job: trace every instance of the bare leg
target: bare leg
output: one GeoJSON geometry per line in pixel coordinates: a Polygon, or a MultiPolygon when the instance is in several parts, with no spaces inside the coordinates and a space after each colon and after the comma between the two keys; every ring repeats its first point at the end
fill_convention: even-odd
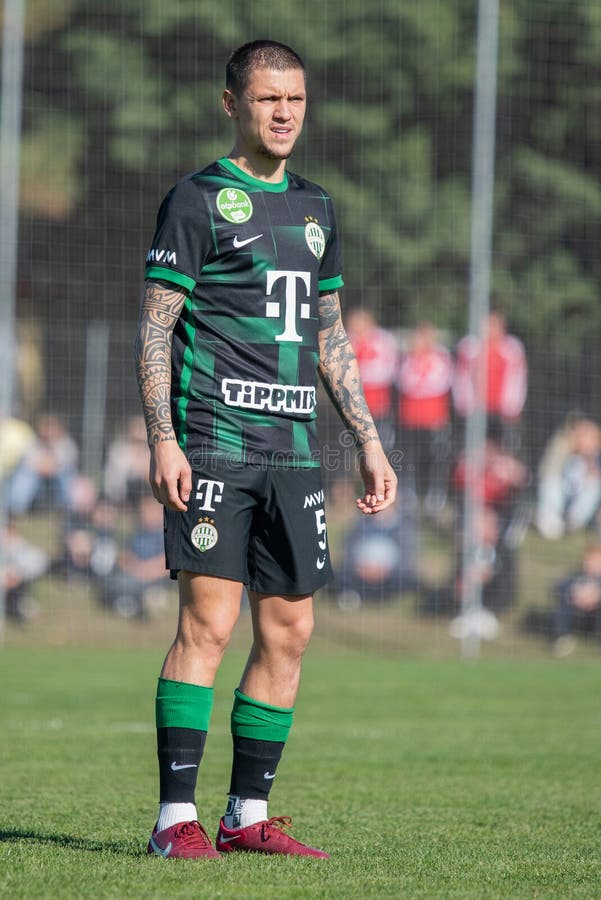
{"type": "Polygon", "coordinates": [[[179,578],[180,612],[176,637],[166,657],[157,689],[157,747],[160,781],[160,802],[158,819],[149,844],[149,852],[164,856],[177,856],[219,858],[207,834],[198,822],[195,793],[198,771],[203,755],[213,701],[213,685],[215,676],[239,613],[241,590],[239,582],[181,571],[179,578]]]}
{"type": "Polygon", "coordinates": [[[166,657],[161,673],[162,678],[211,687],[239,615],[242,584],[228,579],[180,571],[178,578],[180,601],[180,611],[176,637],[166,657]]]}
{"type": "MultiPolygon", "coordinates": [[[[250,598],[253,623],[254,643],[240,685],[240,690],[250,701],[237,697],[232,716],[232,726],[238,709],[254,705],[253,736],[234,731],[234,756],[228,806],[220,825],[216,846],[220,851],[229,852],[243,850],[327,858],[326,853],[303,844],[284,832],[290,820],[286,818],[268,818],[267,810],[269,793],[292,721],[292,712],[299,684],[302,657],[313,630],[312,596],[279,596],[251,593],[250,598]],[[269,711],[269,718],[264,717],[266,706],[279,707],[269,711]],[[265,737],[261,738],[261,728],[264,724],[265,737]],[[278,728],[282,736],[274,733],[278,728]]],[[[248,727],[248,720],[241,715],[237,722],[248,727]]]]}
{"type": "Polygon", "coordinates": [[[294,706],[299,683],[302,657],[311,636],[313,628],[313,595],[294,595],[288,596],[268,595],[251,592],[250,597],[254,641],[240,685],[240,691],[256,700],[270,705],[288,708],[294,706]]]}

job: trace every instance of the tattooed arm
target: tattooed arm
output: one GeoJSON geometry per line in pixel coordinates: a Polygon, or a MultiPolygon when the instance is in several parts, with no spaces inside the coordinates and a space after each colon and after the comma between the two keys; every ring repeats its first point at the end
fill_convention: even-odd
{"type": "Polygon", "coordinates": [[[363,393],[357,361],[342,323],[338,294],[334,292],[321,295],[319,302],[319,338],[320,356],[319,371],[325,388],[345,424],[353,434],[357,443],[360,468],[365,490],[364,497],[357,500],[358,509],[367,514],[378,512],[393,504],[396,494],[397,478],[382,448],[379,437],[363,393]]]}
{"type": "Polygon", "coordinates": [[[145,418],[149,445],[151,451],[150,482],[155,498],[169,508],[182,511],[186,509],[191,489],[191,471],[187,459],[179,447],[172,424],[170,403],[171,385],[171,352],[173,329],[180,315],[186,295],[166,282],[147,280],[145,286],[140,311],[135,347],[136,375],[145,418]]]}

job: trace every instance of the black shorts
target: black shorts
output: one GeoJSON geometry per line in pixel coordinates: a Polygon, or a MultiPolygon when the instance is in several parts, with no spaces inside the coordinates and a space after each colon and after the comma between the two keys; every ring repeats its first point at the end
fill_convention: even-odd
{"type": "Polygon", "coordinates": [[[173,578],[181,570],[227,578],[245,583],[252,590],[262,593],[309,594],[329,581],[332,575],[327,542],[323,492],[319,468],[288,468],[266,467],[211,460],[202,471],[193,471],[192,489],[187,512],[165,511],[165,542],[166,564],[173,578]]]}

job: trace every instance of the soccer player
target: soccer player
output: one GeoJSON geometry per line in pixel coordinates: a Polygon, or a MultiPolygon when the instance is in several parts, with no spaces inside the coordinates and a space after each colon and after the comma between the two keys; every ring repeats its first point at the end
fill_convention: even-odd
{"type": "Polygon", "coordinates": [[[136,346],[137,375],[151,451],[150,479],[155,498],[165,506],[166,564],[179,583],[180,611],[177,633],[160,673],[156,701],[157,740],[160,780],[160,810],[147,852],[167,857],[218,857],[218,852],[249,851],[327,857],[288,835],[289,817],[267,817],[267,799],[291,727],[303,653],[313,628],[312,595],[330,576],[315,417],[317,372],[356,441],[364,491],[356,506],[370,516],[393,504],[397,484],[363,397],[357,365],[341,321],[338,290],[342,285],[336,222],[331,199],[322,188],[285,169],[302,128],[306,104],[305,70],[294,50],[273,41],[257,41],[240,47],[228,60],[223,105],[236,130],[231,154],[178,182],[163,201],[149,255],[136,346]],[[253,645],[235,697],[231,717],[233,760],[227,808],[220,824],[215,848],[197,818],[195,786],[209,725],[215,676],[238,616],[244,583],[248,586],[253,628],[253,645]]]}

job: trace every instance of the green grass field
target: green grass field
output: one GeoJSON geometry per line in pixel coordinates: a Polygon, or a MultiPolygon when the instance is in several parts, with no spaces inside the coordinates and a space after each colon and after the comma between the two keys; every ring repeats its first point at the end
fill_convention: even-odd
{"type": "MultiPolygon", "coordinates": [[[[4,897],[302,897],[352,898],[385,897],[601,897],[601,796],[599,670],[597,661],[535,662],[485,660],[475,666],[454,661],[390,658],[333,648],[318,640],[307,658],[295,726],[272,795],[270,813],[293,815],[296,835],[331,852],[331,861],[233,856],[216,863],[149,859],[143,854],[155,812],[156,797],[152,691],[162,651],[5,647],[1,652],[0,894],[4,897]]],[[[223,809],[230,768],[229,709],[243,655],[234,648],[219,674],[213,720],[199,784],[198,802],[202,820],[213,833],[223,809]]]]}

